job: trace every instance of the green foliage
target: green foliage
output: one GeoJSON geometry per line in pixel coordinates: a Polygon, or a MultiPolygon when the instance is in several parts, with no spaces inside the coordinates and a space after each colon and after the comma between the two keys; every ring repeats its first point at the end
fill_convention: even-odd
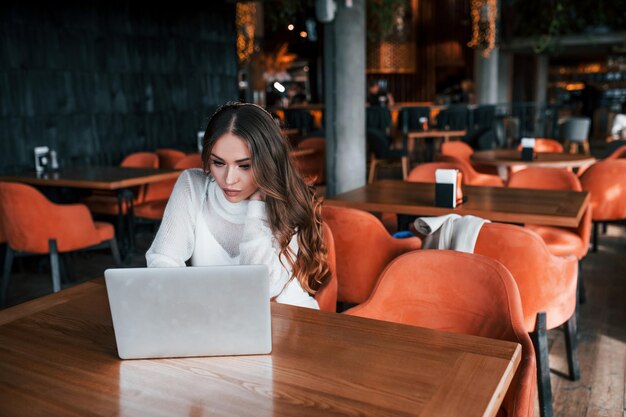
{"type": "Polygon", "coordinates": [[[549,48],[554,44],[553,40],[561,36],[585,33],[591,34],[600,30],[613,31],[626,31],[626,1],[619,0],[511,0],[506,10],[506,15],[505,21],[511,26],[503,29],[511,37],[531,37],[535,39],[535,52],[540,53],[549,48]]]}
{"type": "Polygon", "coordinates": [[[381,40],[392,32],[394,24],[394,18],[396,9],[408,3],[406,0],[366,0],[367,22],[367,41],[374,43],[381,40]]]}

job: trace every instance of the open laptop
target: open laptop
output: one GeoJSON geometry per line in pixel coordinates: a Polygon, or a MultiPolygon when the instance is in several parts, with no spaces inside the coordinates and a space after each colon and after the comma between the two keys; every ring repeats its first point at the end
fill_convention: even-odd
{"type": "Polygon", "coordinates": [[[230,355],[266,354],[271,352],[271,324],[268,268],[263,265],[234,265],[205,267],[109,269],[105,271],[105,279],[119,356],[123,359],[230,355]]]}

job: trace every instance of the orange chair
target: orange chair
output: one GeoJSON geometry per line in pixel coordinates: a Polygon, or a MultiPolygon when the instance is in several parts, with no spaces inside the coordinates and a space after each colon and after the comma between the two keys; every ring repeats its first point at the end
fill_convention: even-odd
{"type": "Polygon", "coordinates": [[[197,153],[193,153],[186,156],[177,162],[173,169],[179,169],[181,170],[193,168],[203,168],[203,164],[201,154],[197,153]]]}
{"type": "Polygon", "coordinates": [[[608,156],[604,159],[607,160],[622,159],[626,159],[626,146],[622,146],[614,151],[608,156]]]}
{"type": "MultiPolygon", "coordinates": [[[[83,201],[89,208],[92,213],[111,215],[118,215],[119,211],[118,199],[116,193],[101,192],[95,193],[83,201]]],[[[159,160],[157,154],[149,152],[139,152],[127,156],[120,164],[121,167],[134,168],[158,168],[159,160]]],[[[143,202],[145,198],[146,188],[144,185],[133,189],[133,205],[137,205],[143,202]]],[[[128,204],[122,204],[122,211],[125,213],[128,208],[128,204]]]]}
{"type": "Polygon", "coordinates": [[[570,379],[575,380],[579,379],[579,367],[577,358],[576,341],[577,333],[576,329],[577,277],[578,264],[575,256],[561,257],[553,256],[540,236],[526,228],[508,224],[488,223],[481,228],[473,253],[487,256],[500,262],[510,271],[518,286],[521,297],[525,328],[531,334],[537,357],[539,398],[541,417],[553,416],[548,351],[547,331],[564,324],[565,336],[570,379]]]}
{"type": "Polygon", "coordinates": [[[519,292],[512,276],[500,263],[483,256],[451,251],[417,251],[402,255],[391,262],[381,275],[368,301],[347,311],[346,314],[446,331],[480,336],[516,342],[522,344],[522,359],[503,401],[500,411],[509,417],[533,417],[536,392],[536,366],[533,345],[525,329],[519,292]]]}
{"type": "MultiPolygon", "coordinates": [[[[564,149],[561,143],[556,140],[552,139],[542,138],[535,138],[535,144],[533,152],[538,153],[563,153],[564,149]]],[[[520,152],[522,148],[521,144],[517,147],[520,152]]]]}
{"type": "Polygon", "coordinates": [[[401,254],[421,248],[421,241],[417,238],[395,239],[390,235],[379,220],[370,213],[354,209],[330,206],[324,205],[322,209],[324,220],[332,231],[336,251],[338,288],[337,301],[357,304],[365,301],[369,296],[380,274],[389,262],[401,254]]]}
{"type": "Polygon", "coordinates": [[[162,168],[173,169],[176,163],[187,155],[183,152],[175,149],[158,149],[154,151],[158,157],[158,167],[162,168]]]}
{"type": "MultiPolygon", "coordinates": [[[[173,179],[153,184],[148,184],[144,202],[134,206],[134,216],[137,218],[151,220],[161,220],[168,201],[177,179],[173,179]]],[[[194,153],[186,156],[178,161],[173,168],[181,170],[195,168],[202,168],[201,154],[194,153]]]]}
{"type": "MultiPolygon", "coordinates": [[[[592,208],[590,204],[577,228],[566,228],[529,225],[525,226],[542,236],[552,254],[558,256],[566,256],[572,253],[580,260],[587,254],[590,240],[592,217],[592,208]]],[[[553,190],[561,190],[582,191],[582,187],[576,175],[565,169],[537,167],[531,167],[515,173],[509,178],[508,187],[553,190]]]]}
{"type": "Polygon", "coordinates": [[[460,141],[451,141],[445,142],[441,145],[441,154],[444,155],[455,157],[468,163],[477,171],[482,174],[494,175],[498,175],[497,167],[482,165],[471,162],[471,157],[474,151],[467,143],[460,141]]]}
{"type": "Polygon", "coordinates": [[[336,271],[336,254],[333,236],[330,228],[324,221],[323,228],[324,238],[328,252],[328,262],[332,275],[330,280],[315,294],[315,298],[319,305],[321,311],[336,312],[337,299],[338,283],[336,271]]]}
{"type": "Polygon", "coordinates": [[[308,178],[315,184],[325,184],[325,154],[326,142],[324,137],[311,137],[301,141],[298,145],[297,149],[314,149],[315,153],[309,155],[305,155],[295,158],[296,165],[304,178],[308,178]]]}
{"type": "MultiPolygon", "coordinates": [[[[435,176],[435,171],[438,169],[459,169],[462,173],[461,167],[457,164],[449,162],[434,162],[430,163],[423,163],[415,166],[409,173],[407,177],[406,181],[413,182],[424,182],[433,183],[436,181],[435,176]]],[[[463,176],[464,181],[466,176],[463,176]]]]}
{"type": "Polygon", "coordinates": [[[441,154],[436,157],[437,162],[449,162],[459,164],[463,173],[463,177],[465,178],[464,183],[470,185],[498,187],[503,187],[504,183],[500,177],[493,175],[480,173],[474,169],[474,167],[467,161],[465,161],[454,156],[441,154]]]}
{"type": "Polygon", "coordinates": [[[580,178],[583,190],[590,193],[590,202],[592,207],[593,233],[593,251],[596,252],[598,243],[598,226],[599,222],[609,222],[620,221],[626,219],[626,159],[618,159],[604,160],[597,162],[592,165],[584,172],[580,178]]]}
{"type": "Polygon", "coordinates": [[[7,240],[7,247],[0,300],[0,305],[4,305],[14,255],[27,254],[50,254],[53,291],[57,293],[61,288],[59,261],[59,254],[84,249],[93,249],[109,246],[116,264],[121,264],[113,227],[109,223],[94,222],[86,206],[80,204],[62,205],[54,204],[33,187],[24,184],[0,182],[0,213],[3,220],[2,224],[7,240]]]}

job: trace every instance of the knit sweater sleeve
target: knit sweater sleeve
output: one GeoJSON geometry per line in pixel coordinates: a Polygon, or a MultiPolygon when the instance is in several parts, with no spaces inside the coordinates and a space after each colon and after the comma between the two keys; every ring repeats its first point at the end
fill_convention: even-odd
{"type": "MultiPolygon", "coordinates": [[[[291,279],[292,270],[285,258],[281,264],[279,247],[267,223],[265,208],[265,203],[261,201],[249,201],[247,215],[240,246],[240,264],[264,264],[269,268],[270,286],[270,298],[276,297],[277,302],[305,307],[318,309],[319,307],[315,299],[304,290],[296,279],[291,279]]],[[[294,253],[298,252],[297,239],[295,235],[290,242],[290,246],[294,253]]]]}
{"type": "Polygon", "coordinates": [[[147,267],[182,267],[192,255],[195,243],[195,224],[200,204],[199,200],[202,196],[202,189],[204,185],[204,175],[198,170],[187,170],[180,175],[168,201],[161,224],[153,242],[146,254],[147,267]]]}

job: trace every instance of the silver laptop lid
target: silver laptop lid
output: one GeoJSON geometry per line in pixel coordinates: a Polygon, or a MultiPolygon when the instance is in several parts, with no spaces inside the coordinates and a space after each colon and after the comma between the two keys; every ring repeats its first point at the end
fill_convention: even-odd
{"type": "Polygon", "coordinates": [[[119,356],[123,359],[254,354],[266,354],[271,352],[271,324],[268,268],[263,265],[233,265],[204,267],[109,269],[105,271],[105,279],[119,356]]]}

